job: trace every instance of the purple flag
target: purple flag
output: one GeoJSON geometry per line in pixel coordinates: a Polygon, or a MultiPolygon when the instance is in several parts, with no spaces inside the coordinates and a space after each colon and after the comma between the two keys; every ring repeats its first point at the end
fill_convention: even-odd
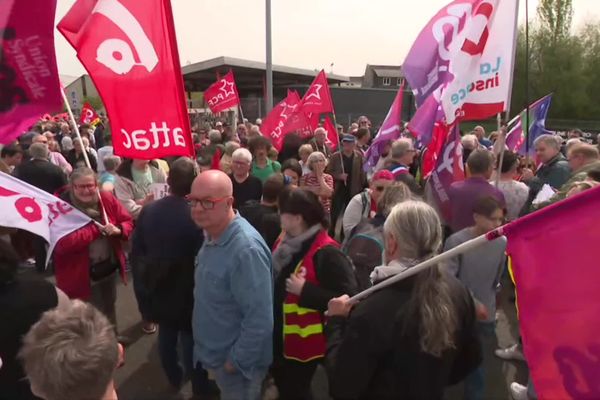
{"type": "Polygon", "coordinates": [[[402,131],[402,107],[403,103],[404,83],[398,91],[385,119],[371,145],[368,149],[365,155],[366,161],[364,165],[364,170],[368,172],[373,170],[378,161],[383,150],[386,144],[399,138],[402,131]]]}
{"type": "Polygon", "coordinates": [[[506,138],[506,145],[510,151],[517,152],[522,155],[526,155],[525,134],[524,126],[529,122],[528,140],[529,144],[529,155],[533,155],[535,151],[533,144],[536,138],[543,134],[553,134],[545,128],[545,123],[552,98],[552,93],[530,104],[529,111],[529,115],[527,115],[527,110],[523,110],[517,118],[515,124],[510,128],[506,138]]]}

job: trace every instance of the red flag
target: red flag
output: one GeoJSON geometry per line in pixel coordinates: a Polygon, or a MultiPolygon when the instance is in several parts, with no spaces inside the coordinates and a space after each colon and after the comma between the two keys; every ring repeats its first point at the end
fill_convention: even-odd
{"type": "Polygon", "coordinates": [[[502,229],[508,239],[507,252],[512,260],[512,269],[516,286],[520,328],[526,359],[538,397],[542,399],[600,399],[600,348],[596,326],[600,326],[600,271],[598,263],[598,246],[600,238],[600,186],[547,207],[515,221],[502,229]]]}
{"type": "Polygon", "coordinates": [[[295,91],[288,91],[288,96],[286,100],[287,104],[290,106],[298,105],[287,121],[285,128],[287,132],[299,130],[305,130],[309,123],[304,113],[299,105],[301,101],[299,94],[295,91]]]}
{"type": "Polygon", "coordinates": [[[334,108],[328,82],[324,70],[322,70],[315,78],[302,99],[302,109],[305,114],[312,113],[317,114],[317,119],[319,114],[324,113],[334,112],[334,108]]]}
{"type": "Polygon", "coordinates": [[[220,168],[220,164],[222,153],[221,149],[219,148],[217,148],[212,158],[211,163],[211,169],[219,170],[220,168]]]}
{"type": "Polygon", "coordinates": [[[78,57],[89,73],[102,98],[110,117],[115,155],[139,159],[150,159],[171,156],[192,156],[194,152],[174,29],[170,0],[78,0],[58,25],[59,30],[76,50],[78,57]]]}
{"type": "Polygon", "coordinates": [[[204,94],[204,96],[212,112],[217,113],[228,109],[238,105],[240,102],[238,93],[234,78],[233,72],[230,71],[207,89],[204,94]]]}
{"type": "Polygon", "coordinates": [[[337,130],[335,126],[332,122],[329,116],[326,116],[323,128],[326,130],[327,134],[326,139],[326,143],[330,146],[333,151],[335,151],[339,145],[339,136],[337,130]]]}
{"type": "Polygon", "coordinates": [[[423,179],[427,179],[437,164],[438,158],[446,142],[446,139],[448,135],[448,127],[442,123],[435,123],[431,140],[426,149],[422,163],[422,175],[423,179]]]}
{"type": "Polygon", "coordinates": [[[56,0],[5,0],[0,3],[0,143],[10,143],[30,126],[37,122],[44,113],[60,111],[62,104],[59,79],[55,56],[53,28],[56,5],[56,0]]]}
{"type": "Polygon", "coordinates": [[[451,128],[446,126],[440,127],[443,131],[439,133],[441,137],[445,137],[443,148],[436,160],[435,168],[431,173],[431,177],[427,183],[431,186],[431,190],[435,201],[443,217],[446,221],[450,221],[450,207],[448,191],[452,183],[464,179],[464,169],[462,157],[462,149],[460,132],[457,123],[451,128]],[[450,132],[446,135],[442,134],[445,132],[450,132]]]}
{"type": "Polygon", "coordinates": [[[80,119],[80,123],[82,124],[86,124],[95,125],[100,122],[99,116],[98,116],[96,112],[91,105],[87,102],[83,105],[80,119]]]}
{"type": "Polygon", "coordinates": [[[276,105],[268,115],[263,120],[261,126],[261,132],[270,139],[274,147],[280,152],[283,142],[283,137],[290,131],[288,123],[292,120],[293,115],[298,112],[300,104],[298,96],[292,92],[288,92],[288,97],[276,105]]]}

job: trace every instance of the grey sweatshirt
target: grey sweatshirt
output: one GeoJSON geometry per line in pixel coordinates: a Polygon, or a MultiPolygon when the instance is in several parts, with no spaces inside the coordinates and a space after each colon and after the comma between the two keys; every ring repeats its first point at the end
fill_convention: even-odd
{"type": "MultiPolygon", "coordinates": [[[[495,321],[496,306],[496,290],[497,286],[500,281],[506,258],[505,252],[506,248],[506,237],[500,237],[494,240],[472,249],[465,253],[449,260],[445,264],[448,272],[455,276],[472,292],[473,296],[487,308],[489,315],[488,323],[495,321]]],[[[447,240],[444,246],[444,251],[449,250],[467,241],[476,237],[472,227],[468,227],[450,236],[447,240]]]]}

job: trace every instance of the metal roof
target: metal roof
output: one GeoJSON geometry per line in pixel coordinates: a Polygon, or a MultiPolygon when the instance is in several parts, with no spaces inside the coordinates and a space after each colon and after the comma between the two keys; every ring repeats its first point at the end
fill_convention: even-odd
{"type": "Polygon", "coordinates": [[[396,68],[373,68],[374,73],[379,77],[383,77],[398,78],[402,77],[400,66],[396,68]]]}

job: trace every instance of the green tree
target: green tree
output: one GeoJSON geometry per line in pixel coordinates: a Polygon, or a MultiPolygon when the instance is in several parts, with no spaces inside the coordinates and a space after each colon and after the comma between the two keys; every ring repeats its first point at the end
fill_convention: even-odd
{"type": "Polygon", "coordinates": [[[552,41],[560,40],[569,36],[571,28],[573,13],[572,0],[540,0],[538,5],[537,14],[540,21],[542,30],[546,31],[552,41]]]}

